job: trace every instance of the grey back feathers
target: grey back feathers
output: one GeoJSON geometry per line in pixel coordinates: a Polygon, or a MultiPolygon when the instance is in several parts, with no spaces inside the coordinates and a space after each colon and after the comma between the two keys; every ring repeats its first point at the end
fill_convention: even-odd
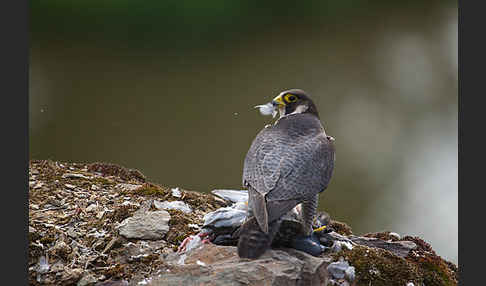
{"type": "Polygon", "coordinates": [[[303,199],[310,197],[326,188],[331,178],[334,165],[334,143],[328,139],[320,122],[314,115],[303,113],[305,114],[294,114],[283,118],[274,126],[263,129],[254,140],[245,158],[243,173],[243,187],[250,186],[269,200],[303,199]]]}
{"type": "Polygon", "coordinates": [[[243,172],[243,186],[249,189],[249,206],[253,216],[248,221],[248,225],[242,226],[238,248],[239,257],[255,258],[262,254],[270,244],[279,226],[279,219],[299,203],[316,199],[318,194],[326,189],[330,181],[334,167],[334,145],[325,132],[318,117],[311,113],[295,113],[279,119],[275,125],[265,128],[256,136],[245,158],[243,172]],[[249,246],[260,251],[248,251],[249,246]],[[262,247],[255,247],[255,243],[262,247]],[[257,235],[260,231],[263,234],[257,235]]]}

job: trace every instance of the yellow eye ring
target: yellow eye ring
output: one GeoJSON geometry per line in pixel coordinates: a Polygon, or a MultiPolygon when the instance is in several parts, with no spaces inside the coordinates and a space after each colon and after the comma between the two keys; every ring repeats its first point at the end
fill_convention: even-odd
{"type": "Polygon", "coordinates": [[[285,101],[289,103],[294,102],[298,99],[297,98],[295,95],[291,94],[286,94],[284,97],[285,101]]]}

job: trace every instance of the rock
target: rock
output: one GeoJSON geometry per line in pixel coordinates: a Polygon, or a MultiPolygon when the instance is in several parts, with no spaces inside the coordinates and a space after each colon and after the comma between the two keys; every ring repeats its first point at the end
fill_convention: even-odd
{"type": "Polygon", "coordinates": [[[350,238],[354,243],[371,247],[381,248],[389,251],[400,257],[406,257],[410,251],[416,248],[418,246],[414,242],[410,241],[394,241],[396,242],[387,241],[376,238],[360,237],[354,236],[350,236],[350,238]]]}
{"type": "Polygon", "coordinates": [[[86,207],[85,211],[87,212],[91,212],[93,211],[98,207],[97,204],[91,204],[87,207],[86,207]]]}
{"type": "MultiPolygon", "coordinates": [[[[346,276],[346,271],[351,267],[347,261],[344,261],[342,257],[341,257],[339,261],[337,262],[330,263],[327,268],[333,279],[342,279],[346,276]]],[[[354,266],[353,268],[353,274],[354,272],[354,266]]]]}
{"type": "Polygon", "coordinates": [[[105,281],[96,283],[95,286],[127,286],[129,285],[128,281],[124,280],[115,280],[111,281],[105,281]]]}
{"type": "Polygon", "coordinates": [[[236,247],[230,246],[217,246],[213,244],[203,244],[203,247],[198,248],[189,253],[185,253],[185,265],[177,265],[180,255],[172,255],[168,257],[167,262],[174,266],[173,270],[159,277],[154,277],[147,285],[264,285],[276,285],[280,286],[291,285],[325,285],[328,278],[326,268],[329,262],[329,258],[317,258],[302,252],[291,249],[273,249],[269,250],[257,260],[239,259],[236,253],[236,247]]]}
{"type": "Polygon", "coordinates": [[[179,210],[185,213],[191,213],[192,211],[191,207],[190,207],[185,203],[182,201],[175,201],[167,202],[169,201],[160,202],[155,200],[154,203],[155,208],[156,208],[160,210],[179,210]]]}
{"type": "Polygon", "coordinates": [[[62,175],[62,178],[66,178],[81,179],[79,178],[85,179],[89,179],[91,178],[82,174],[76,173],[66,173],[62,175]]]}
{"type": "Polygon", "coordinates": [[[329,285],[347,286],[355,280],[355,268],[349,265],[348,261],[345,261],[343,257],[339,257],[339,261],[330,263],[327,267],[327,271],[329,272],[330,276],[329,285]]]}
{"type": "Polygon", "coordinates": [[[351,282],[355,280],[355,268],[351,266],[349,267],[345,270],[345,278],[350,281],[351,281],[351,282]]]}
{"type": "MultiPolygon", "coordinates": [[[[86,285],[108,286],[163,285],[336,285],[344,286],[369,285],[458,285],[458,266],[443,259],[434,252],[432,246],[418,237],[399,235],[386,231],[355,236],[349,226],[342,222],[334,221],[324,214],[319,213],[313,228],[327,227],[315,232],[321,244],[329,248],[316,257],[294,249],[286,248],[284,244],[301,232],[301,223],[293,218],[285,218],[278,235],[278,242],[258,260],[245,260],[238,257],[235,246],[238,241],[231,236],[238,227],[229,220],[221,224],[229,227],[203,227],[205,215],[230,205],[235,209],[247,210],[247,205],[239,200],[245,200],[246,191],[228,190],[232,194],[223,199],[217,196],[180,189],[180,198],[194,210],[189,214],[171,211],[172,217],[164,210],[154,211],[153,200],[163,200],[178,198],[178,188],[170,188],[146,182],[141,175],[110,164],[59,163],[46,160],[32,160],[28,169],[37,171],[39,176],[29,178],[29,258],[28,263],[29,285],[86,285]],[[344,271],[344,278],[338,280],[328,272],[328,265],[337,261],[342,256],[349,265],[344,271]],[[194,239],[185,244],[185,252],[177,253],[178,246],[189,237],[194,239]],[[85,178],[68,175],[74,173],[84,174],[85,178]],[[215,244],[206,244],[207,239],[215,244]],[[228,246],[215,245],[221,242],[228,246]]],[[[290,215],[301,214],[298,206],[290,215]]]]}
{"type": "Polygon", "coordinates": [[[76,186],[71,184],[65,184],[64,186],[69,189],[73,190],[76,189],[76,186]]]}
{"type": "Polygon", "coordinates": [[[89,273],[87,273],[77,282],[76,286],[83,286],[94,285],[98,280],[93,274],[89,273]]]}
{"type": "Polygon", "coordinates": [[[155,240],[162,239],[169,229],[168,223],[170,219],[170,214],[166,211],[162,210],[160,211],[149,211],[142,213],[138,213],[135,215],[124,220],[119,227],[119,233],[126,238],[144,239],[155,240]]]}

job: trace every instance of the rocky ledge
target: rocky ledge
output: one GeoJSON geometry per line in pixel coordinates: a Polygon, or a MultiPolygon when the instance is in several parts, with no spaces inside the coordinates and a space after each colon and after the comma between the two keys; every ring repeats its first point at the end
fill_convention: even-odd
{"type": "Polygon", "coordinates": [[[28,266],[30,285],[210,285],[395,285],[406,286],[457,285],[458,277],[457,266],[443,259],[435,253],[431,246],[419,237],[403,236],[388,231],[357,236],[346,224],[331,219],[328,226],[331,231],[325,234],[331,243],[324,253],[316,257],[291,248],[275,247],[256,260],[239,259],[235,246],[216,245],[198,236],[204,222],[204,215],[223,207],[229,207],[228,202],[214,195],[190,191],[177,187],[169,187],[149,182],[141,172],[112,164],[102,163],[63,163],[46,160],[30,161],[29,172],[29,257],[28,266]],[[180,244],[188,237],[193,238],[181,249],[180,244]]]}

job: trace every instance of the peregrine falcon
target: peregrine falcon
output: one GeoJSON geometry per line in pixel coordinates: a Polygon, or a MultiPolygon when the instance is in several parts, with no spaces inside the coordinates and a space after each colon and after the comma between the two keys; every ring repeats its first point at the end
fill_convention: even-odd
{"type": "MultiPolygon", "coordinates": [[[[262,255],[271,245],[272,241],[279,229],[282,216],[299,204],[302,204],[302,213],[306,234],[310,236],[313,232],[312,225],[316,213],[318,201],[318,194],[327,188],[333,173],[335,157],[334,138],[326,135],[315,104],[303,90],[297,89],[291,89],[282,92],[272,100],[271,104],[264,105],[260,107],[273,106],[273,117],[278,109],[279,117],[273,125],[268,125],[256,136],[245,158],[242,178],[244,187],[248,189],[249,197],[248,203],[249,209],[248,218],[238,231],[238,255],[242,258],[255,259],[262,255]]],[[[260,109],[262,113],[270,114],[272,112],[265,112],[260,109]]]]}

